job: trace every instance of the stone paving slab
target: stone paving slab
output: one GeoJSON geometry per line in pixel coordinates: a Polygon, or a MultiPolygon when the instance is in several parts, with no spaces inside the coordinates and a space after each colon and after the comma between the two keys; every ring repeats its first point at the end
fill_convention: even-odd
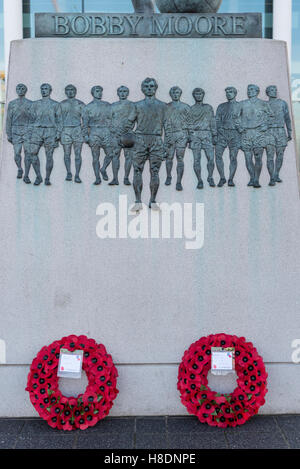
{"type": "Polygon", "coordinates": [[[288,443],[285,439],[280,431],[272,433],[272,432],[263,433],[265,432],[249,432],[230,434],[226,434],[227,439],[229,448],[236,449],[287,449],[290,447],[288,443]]]}
{"type": "Polygon", "coordinates": [[[149,417],[107,418],[93,427],[84,431],[65,432],[53,429],[40,419],[0,419],[0,449],[134,449],[251,449],[300,449],[300,415],[278,415],[276,416],[256,416],[242,426],[237,428],[220,429],[202,424],[194,417],[170,417],[166,416],[156,417],[149,417]]]}

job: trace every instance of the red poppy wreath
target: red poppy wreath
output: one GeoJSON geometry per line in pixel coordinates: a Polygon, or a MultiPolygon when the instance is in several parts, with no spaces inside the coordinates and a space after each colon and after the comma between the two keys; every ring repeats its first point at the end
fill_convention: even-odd
{"type": "Polygon", "coordinates": [[[185,352],[179,368],[177,388],[180,392],[183,405],[187,408],[188,412],[197,416],[200,422],[223,428],[241,425],[258,413],[259,408],[265,403],[265,396],[267,392],[267,375],[263,361],[257,352],[252,343],[246,341],[244,337],[237,337],[233,335],[217,334],[203,337],[191,345],[189,349],[185,352]],[[237,386],[231,394],[222,394],[212,391],[208,385],[207,374],[211,367],[211,347],[220,347],[224,348],[235,347],[235,369],[237,376],[237,386]]]}
{"type": "Polygon", "coordinates": [[[96,343],[94,339],[90,339],[83,335],[79,336],[71,335],[42,348],[33,361],[31,365],[26,388],[30,395],[31,402],[39,414],[51,427],[64,430],[74,430],[78,428],[83,430],[94,425],[109,414],[109,412],[118,393],[116,386],[118,373],[111,356],[107,352],[104,345],[96,343]],[[83,350],[83,362],[82,367],[86,374],[88,382],[85,392],[77,397],[64,397],[59,388],[59,378],[57,374],[60,352],[62,348],[70,351],[83,350]]]}

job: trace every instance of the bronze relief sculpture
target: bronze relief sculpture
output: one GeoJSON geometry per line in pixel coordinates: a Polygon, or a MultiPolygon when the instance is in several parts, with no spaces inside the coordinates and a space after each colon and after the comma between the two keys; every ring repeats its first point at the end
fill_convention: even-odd
{"type": "Polygon", "coordinates": [[[171,100],[168,104],[155,98],[158,84],[154,78],[147,78],[142,82],[141,89],[145,97],[139,102],[129,101],[129,88],[123,84],[117,89],[118,101],[111,103],[102,100],[103,88],[98,84],[91,89],[93,100],[86,105],[76,97],[77,89],[72,83],[65,87],[66,99],[59,103],[51,98],[52,88],[47,82],[40,86],[42,98],[34,102],[26,98],[27,86],[21,83],[16,86],[17,98],[8,103],[6,119],[7,140],[14,146],[14,159],[17,166],[17,177],[30,184],[29,172],[32,166],[36,176],[35,185],[40,185],[43,180],[40,168],[39,151],[44,145],[46,157],[46,170],[45,185],[51,185],[50,178],[52,172],[54,150],[62,143],[66,173],[66,181],[72,181],[71,160],[72,148],[75,155],[75,182],[80,184],[81,155],[84,142],[90,146],[96,186],[101,183],[101,178],[108,180],[107,169],[112,162],[113,177],[109,185],[119,185],[118,177],[122,150],[124,155],[124,185],[130,185],[129,176],[132,165],[134,170],[133,185],[136,200],[133,209],[138,212],[142,207],[143,168],[148,159],[150,166],[150,187],[151,195],[149,206],[155,210],[159,209],[156,198],[159,187],[159,173],[162,162],[166,161],[166,185],[171,186],[174,156],[177,161],[176,171],[177,175],[176,190],[181,191],[184,168],[184,155],[188,145],[193,154],[193,167],[198,181],[197,188],[203,189],[201,165],[202,151],[207,159],[208,184],[215,188],[213,175],[216,164],[220,179],[217,187],[222,187],[226,182],[223,154],[228,147],[230,160],[228,186],[235,187],[234,178],[237,167],[237,156],[240,149],[244,152],[246,165],[250,178],[248,186],[259,188],[264,152],[266,152],[270,187],[281,182],[280,174],[287,145],[292,138],[292,122],[287,102],[279,98],[277,86],[272,84],[266,88],[267,101],[259,98],[260,88],[254,84],[247,85],[247,100],[237,101],[238,90],[233,86],[228,86],[225,90],[227,101],[219,105],[215,114],[212,106],[204,103],[205,91],[201,88],[195,88],[192,94],[196,104],[191,106],[181,101],[182,89],[174,85],[169,92],[171,100]],[[101,167],[100,161],[101,148],[106,155],[101,167]],[[24,154],[24,171],[22,165],[22,150],[24,154]]]}
{"type": "Polygon", "coordinates": [[[76,99],[77,90],[74,85],[71,84],[66,86],[65,91],[67,98],[60,103],[62,114],[62,122],[63,128],[61,136],[61,144],[63,145],[64,153],[64,160],[67,172],[66,181],[72,181],[71,162],[71,156],[72,146],[74,147],[75,159],[75,176],[74,181],[77,183],[82,183],[79,175],[81,167],[82,161],[81,153],[84,140],[82,130],[82,116],[85,105],[82,101],[76,99]]]}
{"type": "Polygon", "coordinates": [[[125,160],[125,166],[124,185],[130,185],[129,176],[132,165],[132,149],[127,147],[122,142],[122,137],[126,136],[128,131],[133,129],[134,123],[129,129],[128,122],[128,116],[134,112],[135,107],[134,103],[128,100],[129,92],[129,88],[123,85],[118,88],[117,92],[119,100],[111,105],[112,118],[111,127],[111,144],[113,148],[111,161],[108,157],[105,158],[104,163],[101,169],[101,173],[106,181],[108,178],[106,170],[112,160],[113,180],[108,184],[113,185],[119,185],[118,174],[120,166],[120,158],[123,147],[123,149],[125,160]]]}
{"type": "Polygon", "coordinates": [[[266,88],[266,93],[269,99],[269,104],[273,114],[270,127],[274,140],[276,156],[275,167],[273,179],[275,183],[278,182],[278,183],[282,182],[279,175],[283,162],[284,153],[289,141],[292,141],[292,124],[288,106],[286,102],[278,98],[278,93],[277,86],[271,85],[266,88]]]}
{"type": "Polygon", "coordinates": [[[132,0],[133,6],[136,13],[141,13],[141,14],[145,13],[146,14],[150,14],[154,13],[154,5],[152,0],[132,0]]]}
{"type": "Polygon", "coordinates": [[[217,12],[221,4],[222,0],[156,0],[157,8],[163,13],[213,13],[217,12]]]}
{"type": "Polygon", "coordinates": [[[154,2],[156,4],[161,13],[213,13],[217,12],[223,0],[154,0],[156,1],[148,0],[132,0],[133,5],[136,13],[154,13],[154,2]]]}
{"type": "Polygon", "coordinates": [[[30,156],[29,133],[29,129],[31,121],[31,113],[30,111],[32,102],[26,98],[27,86],[21,83],[16,86],[16,91],[18,98],[10,102],[7,109],[6,126],[7,139],[14,146],[14,158],[18,169],[17,178],[19,179],[23,178],[22,158],[22,148],[24,152],[24,163],[25,169],[24,182],[30,183],[29,174],[31,163],[30,156]]]}
{"type": "Polygon", "coordinates": [[[167,154],[166,165],[167,178],[165,184],[170,186],[172,179],[172,174],[173,160],[176,153],[177,165],[177,175],[176,190],[180,191],[183,189],[182,184],[182,180],[184,169],[184,154],[189,141],[188,124],[188,117],[190,109],[190,106],[180,101],[182,93],[181,87],[175,86],[171,88],[169,93],[172,100],[167,106],[165,129],[165,142],[167,154]]]}
{"type": "Polygon", "coordinates": [[[198,179],[197,189],[203,189],[203,181],[201,175],[201,154],[203,149],[207,159],[208,182],[211,187],[215,187],[213,176],[214,168],[214,145],[216,144],[217,134],[217,129],[214,111],[211,105],[203,103],[205,92],[202,88],[195,88],[193,91],[193,96],[196,103],[190,108],[188,119],[188,125],[190,137],[190,148],[192,149],[194,161],[194,171],[198,179]]]}
{"type": "Polygon", "coordinates": [[[162,162],[166,157],[165,149],[162,136],[165,129],[166,111],[167,105],[156,98],[156,93],[158,85],[154,78],[146,78],[141,85],[141,89],[146,98],[136,103],[134,111],[128,116],[128,124],[130,129],[134,123],[135,127],[136,140],[134,148],[133,163],[134,174],[133,181],[133,185],[136,199],[132,211],[140,211],[142,208],[142,201],[141,197],[143,185],[142,175],[145,163],[149,159],[150,171],[150,185],[151,197],[149,203],[149,207],[155,210],[159,209],[156,201],[156,197],[160,183],[159,178],[159,172],[162,162]]]}
{"type": "Polygon", "coordinates": [[[236,99],[237,91],[235,87],[229,85],[225,90],[227,102],[220,104],[217,109],[216,113],[217,135],[217,139],[215,152],[216,156],[216,165],[220,176],[220,180],[217,187],[222,187],[226,182],[224,170],[223,153],[228,146],[230,162],[228,186],[234,187],[234,178],[237,167],[237,157],[241,144],[241,139],[238,127],[237,118],[239,114],[239,104],[236,99]]]}
{"type": "Polygon", "coordinates": [[[92,87],[91,92],[93,99],[83,110],[83,133],[86,144],[87,142],[91,149],[93,161],[93,168],[95,176],[95,185],[99,185],[101,182],[100,169],[100,156],[101,148],[104,150],[106,158],[112,159],[112,152],[110,131],[112,115],[111,110],[111,106],[107,101],[102,101],[103,89],[100,85],[92,87]]]}
{"type": "Polygon", "coordinates": [[[35,185],[39,185],[42,181],[42,177],[40,171],[40,163],[38,154],[43,145],[45,149],[46,159],[46,170],[45,185],[51,185],[50,178],[54,163],[53,157],[54,151],[58,146],[62,131],[62,116],[60,104],[56,101],[51,99],[52,88],[50,84],[45,83],[40,86],[42,98],[39,100],[32,103],[31,110],[32,121],[30,135],[30,142],[31,162],[36,175],[35,185]]]}
{"type": "Polygon", "coordinates": [[[240,104],[238,120],[238,129],[241,134],[241,147],[245,155],[246,164],[250,177],[248,185],[256,188],[260,188],[259,180],[262,168],[262,158],[265,148],[267,155],[267,166],[270,177],[270,186],[275,185],[274,178],[274,138],[270,130],[270,123],[273,116],[271,108],[267,102],[258,98],[261,89],[256,84],[249,84],[247,90],[248,99],[241,102],[240,104]]]}

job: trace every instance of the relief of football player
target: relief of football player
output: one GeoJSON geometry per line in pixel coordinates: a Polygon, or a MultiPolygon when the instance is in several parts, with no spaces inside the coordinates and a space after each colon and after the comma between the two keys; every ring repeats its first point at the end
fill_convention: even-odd
{"type": "Polygon", "coordinates": [[[61,144],[63,145],[64,153],[64,160],[67,173],[66,181],[72,181],[71,162],[71,155],[72,147],[73,145],[75,156],[75,176],[74,180],[77,184],[82,182],[79,176],[82,162],[82,158],[81,156],[83,143],[82,126],[82,115],[85,104],[76,98],[77,91],[74,85],[71,84],[66,86],[65,91],[67,98],[60,103],[62,114],[62,122],[63,128],[61,136],[61,144]]]}
{"type": "Polygon", "coordinates": [[[24,165],[25,169],[24,182],[30,184],[29,173],[31,164],[29,142],[30,137],[29,132],[29,128],[31,120],[30,107],[33,102],[26,98],[27,88],[25,84],[17,84],[16,91],[18,97],[8,104],[6,122],[6,128],[7,138],[10,143],[12,143],[14,150],[14,158],[18,169],[17,178],[19,179],[23,178],[22,158],[22,148],[24,152],[24,165]]]}
{"type": "Polygon", "coordinates": [[[132,124],[136,124],[135,132],[136,136],[136,140],[134,148],[133,161],[134,175],[133,184],[136,200],[136,204],[132,207],[132,211],[140,211],[142,208],[142,202],[141,197],[143,185],[142,175],[144,167],[146,161],[149,160],[150,170],[150,187],[151,195],[149,207],[154,210],[160,210],[156,201],[156,197],[160,183],[159,178],[159,172],[162,162],[166,157],[165,149],[162,137],[165,126],[166,103],[160,101],[155,97],[158,85],[154,78],[147,78],[142,82],[141,89],[146,98],[134,104],[135,106],[134,112],[129,116],[128,123],[128,128],[132,128],[132,124]]]}
{"type": "Polygon", "coordinates": [[[39,185],[42,181],[40,170],[40,163],[38,155],[41,147],[44,146],[46,155],[46,170],[45,185],[51,185],[50,178],[54,163],[53,158],[54,150],[58,147],[62,129],[62,121],[61,108],[58,102],[50,98],[52,88],[50,84],[46,83],[41,85],[41,91],[42,99],[34,102],[31,107],[31,112],[33,121],[30,141],[31,151],[31,162],[36,174],[36,178],[35,185],[39,185]]]}
{"type": "Polygon", "coordinates": [[[95,177],[96,178],[94,184],[98,186],[101,182],[100,171],[100,153],[102,148],[107,156],[112,160],[112,152],[110,130],[112,117],[111,104],[105,101],[102,101],[103,89],[100,85],[92,87],[91,92],[93,99],[84,109],[82,118],[83,122],[83,133],[86,144],[87,142],[91,149],[93,160],[93,166],[95,177]]]}
{"type": "Polygon", "coordinates": [[[266,93],[269,98],[269,104],[271,109],[273,113],[273,117],[271,120],[271,131],[275,141],[276,155],[275,165],[273,178],[275,182],[281,183],[282,181],[279,176],[279,175],[283,162],[284,153],[289,141],[293,140],[292,139],[292,124],[288,106],[286,102],[278,98],[278,93],[277,88],[274,84],[266,88],[266,93]]]}
{"type": "Polygon", "coordinates": [[[238,122],[238,128],[241,135],[241,147],[245,155],[246,166],[250,176],[250,180],[247,186],[252,186],[255,188],[260,188],[259,179],[262,167],[262,158],[265,148],[267,155],[267,166],[270,176],[270,181],[269,185],[275,185],[274,178],[274,139],[270,131],[270,121],[273,115],[270,107],[268,103],[258,98],[260,91],[258,85],[250,84],[247,89],[248,99],[240,103],[238,122]],[[253,164],[253,154],[254,156],[255,164],[253,164]]]}
{"type": "Polygon", "coordinates": [[[203,182],[201,176],[201,153],[203,149],[207,159],[207,164],[208,176],[207,181],[211,187],[215,187],[213,176],[214,166],[214,146],[217,140],[217,131],[216,122],[213,109],[211,105],[202,103],[206,92],[200,88],[195,88],[193,91],[193,96],[196,103],[191,107],[189,112],[188,123],[190,138],[190,148],[192,149],[194,160],[194,170],[198,180],[197,189],[203,189],[203,182]]]}
{"type": "Polygon", "coordinates": [[[226,148],[228,147],[230,160],[229,173],[228,186],[233,187],[234,185],[234,178],[237,168],[237,157],[241,142],[240,134],[237,129],[237,119],[239,112],[239,104],[236,99],[237,91],[235,87],[230,86],[225,89],[227,100],[228,101],[219,105],[216,112],[216,119],[218,136],[215,153],[216,155],[216,165],[220,176],[220,180],[217,187],[222,187],[226,182],[224,167],[223,155],[226,148]]]}
{"type": "Polygon", "coordinates": [[[182,185],[182,179],[184,171],[184,156],[186,148],[188,144],[189,135],[188,132],[188,113],[190,109],[190,106],[180,101],[182,91],[180,87],[175,86],[171,88],[169,93],[172,100],[167,106],[165,128],[165,143],[167,152],[166,167],[167,177],[165,183],[166,185],[170,185],[172,180],[172,176],[173,160],[176,153],[177,161],[177,175],[176,190],[180,191],[183,190],[182,185]]]}
{"type": "Polygon", "coordinates": [[[111,105],[112,109],[111,136],[111,144],[113,148],[113,153],[110,155],[105,157],[104,163],[101,169],[101,173],[104,180],[108,180],[106,170],[112,159],[112,164],[113,178],[109,185],[119,185],[118,174],[120,166],[120,156],[123,148],[125,161],[124,185],[131,185],[129,178],[132,165],[132,158],[133,152],[132,148],[124,148],[123,147],[120,140],[123,135],[130,130],[131,131],[134,125],[133,124],[131,129],[128,126],[128,116],[134,112],[135,108],[134,103],[128,100],[129,90],[127,86],[120,86],[117,91],[120,100],[111,105]]]}

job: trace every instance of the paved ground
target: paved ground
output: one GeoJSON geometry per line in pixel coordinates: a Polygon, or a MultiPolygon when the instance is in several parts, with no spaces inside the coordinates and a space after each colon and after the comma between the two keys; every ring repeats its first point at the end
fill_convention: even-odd
{"type": "Polygon", "coordinates": [[[95,427],[82,431],[65,432],[54,430],[43,421],[39,419],[0,419],[0,449],[8,448],[19,449],[27,448],[38,449],[175,449],[221,449],[225,448],[242,449],[279,449],[300,448],[300,415],[283,415],[281,416],[256,416],[243,426],[226,430],[213,428],[201,423],[194,417],[162,417],[108,418],[98,423],[95,427]]]}

